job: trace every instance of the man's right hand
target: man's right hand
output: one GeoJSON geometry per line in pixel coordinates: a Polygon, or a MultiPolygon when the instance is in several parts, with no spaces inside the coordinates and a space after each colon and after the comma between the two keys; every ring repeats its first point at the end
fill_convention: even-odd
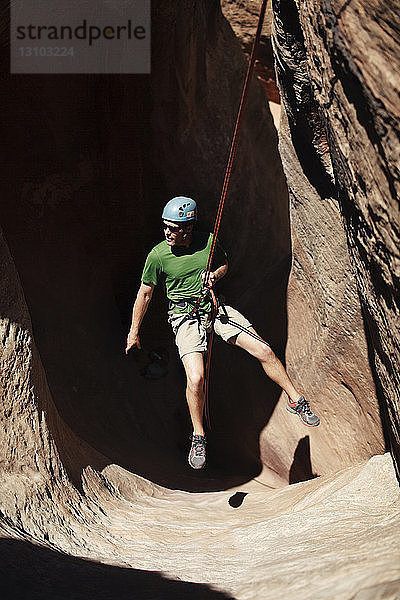
{"type": "Polygon", "coordinates": [[[216,278],[214,273],[212,272],[203,271],[202,276],[202,280],[203,288],[205,285],[205,281],[208,279],[207,286],[207,288],[212,288],[216,282],[216,278]],[[207,273],[208,274],[208,278],[207,277],[207,273]]]}
{"type": "Polygon", "coordinates": [[[128,354],[129,350],[133,349],[131,348],[136,348],[141,349],[141,345],[140,340],[138,333],[137,333],[130,331],[127,338],[127,341],[125,353],[128,354]]]}

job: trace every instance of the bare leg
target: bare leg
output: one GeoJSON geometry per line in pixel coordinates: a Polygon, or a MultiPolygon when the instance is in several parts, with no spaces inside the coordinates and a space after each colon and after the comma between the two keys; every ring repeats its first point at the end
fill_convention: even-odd
{"type": "Polygon", "coordinates": [[[203,386],[204,382],[204,371],[203,354],[199,352],[193,352],[182,357],[182,361],[185,369],[187,379],[186,396],[193,427],[193,433],[196,434],[205,435],[203,425],[203,415],[205,398],[203,386]]]}
{"type": "MultiPolygon", "coordinates": [[[[255,339],[243,332],[241,332],[237,337],[231,338],[230,342],[244,349],[259,360],[266,374],[284,390],[288,395],[292,402],[296,402],[300,396],[289,377],[283,365],[269,346],[255,339]]],[[[248,329],[258,335],[252,327],[248,329]]]]}

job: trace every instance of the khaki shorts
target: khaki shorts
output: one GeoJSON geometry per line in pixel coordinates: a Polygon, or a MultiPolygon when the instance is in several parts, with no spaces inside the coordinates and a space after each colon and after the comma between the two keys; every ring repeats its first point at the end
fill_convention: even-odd
{"type": "MultiPolygon", "coordinates": [[[[205,352],[207,349],[207,336],[211,331],[212,324],[210,315],[202,315],[195,317],[189,317],[184,314],[176,314],[171,309],[168,313],[168,320],[172,327],[175,337],[175,341],[181,358],[187,354],[195,352],[205,352]]],[[[224,305],[219,307],[214,324],[214,331],[218,335],[225,341],[238,335],[242,330],[234,325],[224,322],[224,315],[245,329],[251,327],[251,323],[237,310],[229,306],[224,305]]]]}

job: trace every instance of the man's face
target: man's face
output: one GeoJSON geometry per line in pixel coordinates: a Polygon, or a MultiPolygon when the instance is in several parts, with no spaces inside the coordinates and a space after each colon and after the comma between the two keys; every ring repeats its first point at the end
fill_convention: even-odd
{"type": "Polygon", "coordinates": [[[168,245],[173,246],[181,246],[186,245],[187,236],[184,234],[188,232],[184,225],[179,223],[175,223],[170,221],[163,221],[163,226],[165,238],[168,245]]]}

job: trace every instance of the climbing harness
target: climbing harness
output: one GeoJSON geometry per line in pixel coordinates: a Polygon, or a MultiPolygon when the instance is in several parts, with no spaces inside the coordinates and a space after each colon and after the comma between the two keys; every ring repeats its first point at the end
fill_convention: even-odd
{"type": "MultiPolygon", "coordinates": [[[[257,29],[253,44],[239,107],[234,131],[229,154],[220,198],[217,211],[213,232],[213,237],[206,268],[206,274],[204,283],[204,287],[211,296],[212,302],[212,319],[214,323],[217,310],[217,304],[214,292],[209,284],[210,272],[215,250],[224,207],[231,176],[232,168],[238,145],[240,127],[242,122],[243,117],[255,63],[256,53],[261,35],[262,27],[266,10],[267,0],[263,0],[259,16],[257,29]]],[[[211,356],[214,334],[214,329],[212,326],[208,347],[205,378],[205,417],[207,425],[211,429],[209,409],[209,386],[211,363],[211,356]]],[[[193,314],[197,313],[201,300],[202,296],[200,296],[193,310],[193,314]]],[[[266,343],[262,338],[243,328],[248,334],[265,343],[266,343]]]]}

